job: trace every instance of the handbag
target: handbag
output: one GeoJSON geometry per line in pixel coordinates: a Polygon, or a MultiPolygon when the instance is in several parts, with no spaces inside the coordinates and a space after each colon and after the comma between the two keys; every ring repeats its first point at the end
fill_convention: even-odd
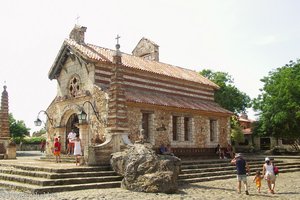
{"type": "Polygon", "coordinates": [[[274,166],[273,169],[275,175],[279,174],[279,170],[277,166],[274,166]]]}

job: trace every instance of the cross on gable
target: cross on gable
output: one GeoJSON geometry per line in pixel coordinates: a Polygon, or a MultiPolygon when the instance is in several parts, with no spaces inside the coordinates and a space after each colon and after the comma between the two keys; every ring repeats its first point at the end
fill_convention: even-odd
{"type": "Polygon", "coordinates": [[[77,26],[79,24],[79,20],[80,16],[78,14],[76,18],[75,17],[76,21],[77,26]]]}
{"type": "Polygon", "coordinates": [[[117,37],[115,39],[117,40],[117,44],[119,44],[119,39],[121,38],[118,34],[117,37]]]}

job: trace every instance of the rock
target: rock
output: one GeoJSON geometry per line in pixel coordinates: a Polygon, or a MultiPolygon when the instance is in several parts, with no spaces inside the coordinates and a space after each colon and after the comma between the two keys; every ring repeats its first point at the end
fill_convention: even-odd
{"type": "Polygon", "coordinates": [[[128,190],[141,192],[156,193],[160,192],[163,193],[174,193],[178,190],[177,179],[180,172],[181,160],[175,156],[165,155],[157,155],[152,148],[151,144],[134,144],[129,146],[126,150],[121,152],[113,153],[111,159],[110,158],[111,165],[115,172],[116,172],[124,177],[121,184],[121,187],[128,190]]]}

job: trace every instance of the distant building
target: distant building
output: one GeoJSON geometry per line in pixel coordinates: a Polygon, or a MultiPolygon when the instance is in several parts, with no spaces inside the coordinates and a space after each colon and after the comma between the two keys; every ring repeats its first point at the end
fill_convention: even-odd
{"type": "Polygon", "coordinates": [[[85,147],[87,160],[91,164],[97,164],[107,161],[111,152],[119,151],[127,144],[139,141],[141,132],[145,141],[152,144],[157,149],[162,143],[171,144],[173,150],[180,155],[198,155],[213,151],[217,144],[226,145],[230,139],[230,121],[231,112],[219,106],[214,100],[214,94],[219,88],[216,84],[205,78],[195,71],[159,62],[159,46],[148,39],[142,38],[138,43],[131,54],[120,52],[120,45],[116,44],[116,50],[101,47],[85,43],[85,27],[76,25],[70,34],[70,38],[65,40],[49,72],[49,80],[57,79],[57,94],[47,110],[53,121],[53,126],[48,129],[48,142],[52,142],[53,138],[60,135],[63,149],[67,147],[67,135],[72,129],[79,133],[85,147]],[[82,121],[78,118],[83,110],[88,117],[86,121],[82,121]]]}

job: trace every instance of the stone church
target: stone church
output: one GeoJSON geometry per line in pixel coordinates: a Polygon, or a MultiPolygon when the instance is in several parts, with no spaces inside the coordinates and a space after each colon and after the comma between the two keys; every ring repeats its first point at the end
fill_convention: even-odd
{"type": "Polygon", "coordinates": [[[49,115],[48,126],[48,153],[54,137],[60,136],[63,149],[67,147],[67,135],[72,129],[80,135],[85,151],[85,157],[89,165],[95,165],[108,162],[111,153],[119,151],[127,145],[142,140],[147,143],[151,143],[156,150],[162,144],[170,144],[177,156],[199,155],[212,152],[216,145],[226,146],[230,138],[230,117],[232,113],[218,105],[214,100],[214,93],[219,87],[214,83],[200,75],[195,71],[164,63],[159,61],[159,46],[150,40],[145,38],[141,39],[133,50],[131,54],[121,52],[119,43],[114,50],[86,43],[85,38],[86,27],[75,25],[69,36],[63,43],[48,74],[50,80],[56,79],[57,83],[57,94],[46,111],[49,115]]]}

